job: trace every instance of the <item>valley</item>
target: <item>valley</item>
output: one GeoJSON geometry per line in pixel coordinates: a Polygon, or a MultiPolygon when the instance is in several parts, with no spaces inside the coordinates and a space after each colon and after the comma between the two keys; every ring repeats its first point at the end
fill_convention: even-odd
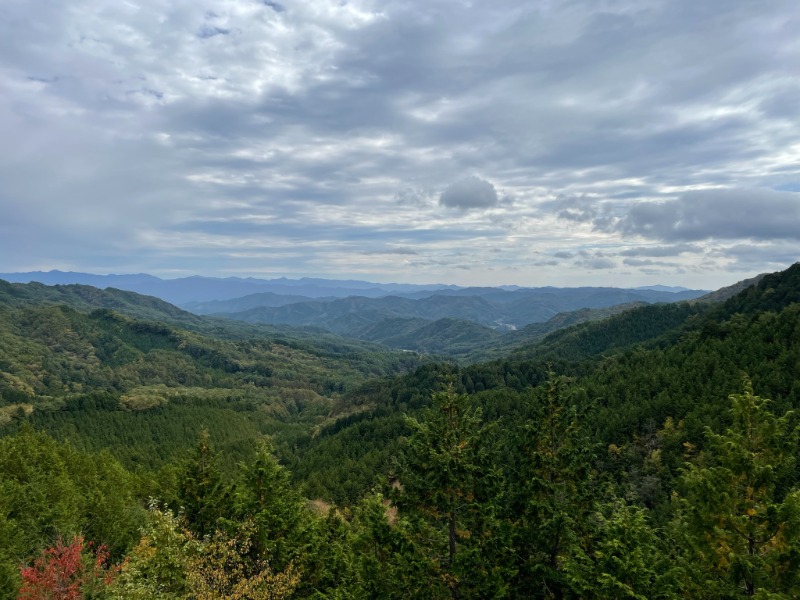
{"type": "MultiPolygon", "coordinates": [[[[789,596],[800,588],[792,573],[797,475],[790,458],[798,447],[795,412],[800,402],[800,262],[786,270],[712,292],[583,288],[383,290],[384,296],[341,296],[332,282],[313,284],[334,293],[316,298],[272,292],[191,302],[192,313],[153,296],[75,283],[0,283],[0,532],[8,541],[0,550],[0,589],[11,598],[27,580],[17,567],[60,539],[77,545],[78,533],[109,548],[109,564],[127,560],[102,597],[148,597],[156,583],[175,597],[192,597],[220,544],[247,543],[270,557],[271,590],[282,580],[287,597],[453,597],[485,597],[491,589],[515,597],[546,597],[555,589],[564,597],[679,597],[697,594],[710,576],[723,599],[743,582],[789,596]],[[721,517],[731,524],[716,530],[749,574],[717,562],[703,525],[721,517]],[[778,528],[756,562],[747,551],[747,537],[778,528]],[[171,584],[159,572],[159,556],[183,564],[171,584]],[[741,494],[741,504],[707,507],[700,498],[741,494]],[[725,454],[730,439],[753,454],[746,465],[725,454]],[[163,536],[179,536],[195,555],[162,543],[163,536]],[[749,515],[753,533],[741,533],[739,510],[749,515]],[[737,487],[738,477],[752,477],[751,492],[737,487]],[[743,431],[742,418],[762,429],[743,431]]],[[[260,572],[245,553],[229,555],[245,579],[260,572]]]]}

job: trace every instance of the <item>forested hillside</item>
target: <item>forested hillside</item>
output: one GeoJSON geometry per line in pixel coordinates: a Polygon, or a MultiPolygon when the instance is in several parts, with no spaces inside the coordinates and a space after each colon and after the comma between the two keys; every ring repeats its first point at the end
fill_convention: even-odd
{"type": "Polygon", "coordinates": [[[555,331],[492,362],[460,366],[444,363],[415,366],[415,354],[367,353],[364,347],[313,348],[313,338],[301,342],[203,334],[205,324],[190,331],[162,321],[143,321],[105,309],[73,308],[16,297],[0,307],[0,390],[4,423],[0,432],[0,558],[0,592],[10,598],[45,598],[56,581],[75,590],[75,598],[794,598],[800,596],[800,476],[797,466],[800,390],[800,264],[766,277],[722,303],[648,305],[555,331]]]}
{"type": "Polygon", "coordinates": [[[294,425],[303,423],[302,430],[326,418],[334,398],[372,377],[401,372],[420,363],[415,355],[386,351],[377,346],[343,340],[330,335],[260,329],[246,331],[239,325],[205,319],[185,312],[159,300],[116,290],[99,290],[85,286],[55,286],[3,284],[0,299],[0,426],[10,430],[26,422],[88,450],[110,449],[129,466],[158,466],[192,447],[203,427],[213,431],[224,448],[235,450],[228,462],[233,463],[259,434],[279,430],[281,435],[294,435],[294,425]],[[146,321],[120,312],[156,318],[146,321]]]}
{"type": "MultiPolygon", "coordinates": [[[[263,296],[263,304],[247,309],[238,308],[246,299],[215,304],[219,310],[214,314],[251,323],[263,323],[321,327],[337,333],[361,338],[361,330],[391,319],[424,319],[433,321],[445,318],[470,321],[479,325],[503,331],[512,331],[532,323],[545,322],[560,313],[588,309],[598,309],[633,303],[679,302],[703,296],[703,292],[698,290],[672,292],[610,288],[531,288],[511,291],[497,288],[465,288],[457,290],[430,291],[410,294],[406,297],[394,296],[371,298],[356,295],[345,298],[278,304],[272,296],[263,296]]],[[[257,302],[257,297],[249,297],[246,302],[257,302]]]]}

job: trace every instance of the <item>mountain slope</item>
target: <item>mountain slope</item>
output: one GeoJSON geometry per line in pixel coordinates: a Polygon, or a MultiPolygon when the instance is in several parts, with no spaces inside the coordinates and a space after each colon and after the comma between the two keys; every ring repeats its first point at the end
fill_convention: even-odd
{"type": "Polygon", "coordinates": [[[418,300],[390,296],[376,299],[356,296],[327,302],[306,302],[271,308],[262,307],[242,312],[216,315],[252,323],[266,323],[324,327],[336,333],[348,334],[359,328],[378,323],[384,319],[403,318],[417,318],[435,320],[447,317],[461,318],[486,326],[494,325],[498,313],[491,304],[482,298],[473,296],[461,297],[433,296],[418,300]]]}
{"type": "Polygon", "coordinates": [[[251,323],[265,323],[323,327],[338,334],[358,336],[356,330],[386,319],[417,318],[432,320],[447,318],[470,321],[482,326],[500,330],[513,330],[535,322],[545,322],[557,314],[587,308],[605,308],[616,305],[640,302],[674,302],[702,295],[701,291],[675,293],[646,290],[627,290],[611,288],[585,288],[521,290],[509,291],[493,288],[468,289],[440,292],[417,299],[393,296],[378,298],[353,297],[322,302],[318,301],[303,302],[271,307],[263,306],[240,312],[222,313],[218,315],[251,323]]]}
{"type": "Polygon", "coordinates": [[[111,309],[137,318],[166,321],[185,326],[197,326],[203,321],[195,315],[157,298],[112,288],[102,289],[86,285],[55,285],[49,286],[34,282],[25,284],[8,282],[0,279],[0,305],[19,307],[35,304],[65,304],[79,310],[88,310],[100,308],[111,309]]]}
{"type": "MultiPolygon", "coordinates": [[[[202,315],[242,312],[261,307],[279,307],[285,305],[311,301],[312,299],[306,296],[277,294],[272,292],[262,292],[228,300],[216,300],[204,302],[190,302],[183,304],[182,308],[195,314],[202,315]]],[[[332,301],[336,297],[326,297],[324,298],[316,298],[317,301],[332,301]]]]}
{"type": "MultiPolygon", "coordinates": [[[[326,419],[336,397],[374,377],[405,371],[421,363],[416,354],[391,351],[369,342],[347,341],[328,334],[308,332],[306,340],[286,335],[246,335],[215,337],[167,323],[133,318],[106,308],[88,310],[87,304],[122,304],[127,310],[182,315],[182,311],[132,293],[65,285],[55,289],[37,284],[0,284],[0,436],[27,421],[86,450],[109,449],[128,466],[143,465],[157,467],[193,446],[201,429],[209,429],[230,453],[231,465],[252,451],[258,435],[274,434],[276,443],[289,445],[326,419]],[[87,310],[79,310],[58,302],[66,299],[87,310]]],[[[198,329],[214,328],[195,315],[188,318],[202,320],[198,329]]]]}
{"type": "Polygon", "coordinates": [[[246,327],[242,324],[196,316],[157,299],[119,290],[73,285],[10,284],[0,280],[0,372],[7,385],[0,388],[19,391],[30,403],[38,397],[59,397],[89,389],[101,389],[123,394],[138,386],[156,385],[225,388],[260,385],[264,397],[277,397],[279,390],[298,387],[320,395],[345,388],[350,382],[413,365],[417,359],[406,353],[391,352],[377,345],[338,338],[318,332],[246,327]]]}
{"type": "Polygon", "coordinates": [[[377,472],[387,473],[391,467],[390,453],[398,447],[397,437],[408,435],[401,414],[416,411],[428,405],[430,395],[449,376],[493,419],[517,407],[526,390],[545,381],[549,370],[575,377],[576,399],[584,425],[604,444],[621,444],[635,437],[646,438],[670,418],[694,448],[704,442],[703,429],[710,425],[719,431],[727,425],[727,396],[741,390],[741,376],[748,374],[756,390],[773,399],[776,414],[800,406],[800,270],[799,264],[785,271],[768,276],[720,306],[679,304],[644,306],[601,321],[563,329],[502,360],[458,368],[452,365],[430,365],[399,377],[371,382],[340,400],[337,410],[344,416],[324,429],[296,454],[294,469],[304,477],[314,472],[314,489],[336,498],[347,498],[348,488],[337,487],[336,466],[340,449],[347,447],[350,464],[361,465],[354,440],[381,440],[374,443],[363,442],[361,451],[370,457],[351,477],[363,482],[373,481],[377,472]]]}
{"type": "Polygon", "coordinates": [[[472,352],[502,338],[501,334],[492,329],[469,321],[447,318],[432,321],[416,318],[384,319],[355,333],[357,338],[379,342],[393,348],[404,349],[422,353],[458,357],[472,352]]]}

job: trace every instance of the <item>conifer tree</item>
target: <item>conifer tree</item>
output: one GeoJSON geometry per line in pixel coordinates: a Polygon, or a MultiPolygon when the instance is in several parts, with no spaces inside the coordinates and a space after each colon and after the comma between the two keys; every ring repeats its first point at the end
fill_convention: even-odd
{"type": "Polygon", "coordinates": [[[682,481],[683,487],[678,524],[685,532],[688,548],[686,570],[708,597],[729,598],[736,597],[787,598],[800,596],[800,491],[788,485],[796,476],[796,463],[798,451],[798,429],[792,426],[792,412],[777,418],[768,408],[769,400],[754,395],[750,381],[745,381],[744,393],[731,395],[733,424],[722,434],[706,429],[706,448],[686,469],[682,481]]]}
{"type": "Polygon", "coordinates": [[[646,509],[626,503],[623,499],[613,497],[605,501],[598,501],[589,521],[589,536],[583,539],[565,559],[564,569],[571,588],[578,597],[596,600],[664,600],[677,598],[675,575],[665,544],[659,537],[658,532],[648,523],[646,509]]]}
{"type": "Polygon", "coordinates": [[[444,391],[433,395],[433,407],[425,412],[423,419],[408,418],[407,423],[413,431],[402,457],[400,476],[400,491],[396,499],[401,515],[412,520],[417,541],[425,550],[432,570],[452,598],[484,597],[491,590],[503,590],[504,574],[487,550],[494,542],[496,504],[490,496],[494,472],[487,458],[486,429],[481,422],[481,410],[468,408],[466,396],[457,394],[451,383],[444,391]]]}
{"type": "Polygon", "coordinates": [[[182,508],[182,512],[192,530],[201,537],[211,534],[217,529],[219,519],[229,512],[229,491],[223,481],[221,473],[217,464],[217,457],[211,445],[208,431],[204,430],[201,434],[194,459],[187,465],[180,483],[179,498],[182,508]]]}
{"type": "Polygon", "coordinates": [[[255,458],[251,464],[242,467],[241,482],[237,489],[234,506],[236,516],[239,520],[246,519],[251,520],[255,528],[253,544],[256,552],[269,555],[275,568],[284,568],[300,552],[306,548],[308,541],[309,518],[302,499],[290,480],[290,473],[274,458],[271,445],[265,440],[259,441],[255,458]]]}
{"type": "Polygon", "coordinates": [[[569,379],[551,374],[544,388],[532,394],[529,418],[523,421],[509,438],[508,454],[512,457],[507,477],[508,487],[507,519],[512,527],[516,569],[514,584],[516,593],[527,597],[564,598],[570,589],[564,570],[565,560],[576,547],[585,531],[592,507],[591,494],[592,445],[579,426],[572,396],[574,392],[569,379]]]}

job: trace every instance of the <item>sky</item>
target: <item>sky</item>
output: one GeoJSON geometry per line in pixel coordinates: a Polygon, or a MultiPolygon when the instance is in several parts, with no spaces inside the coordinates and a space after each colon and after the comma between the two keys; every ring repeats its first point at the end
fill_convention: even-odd
{"type": "Polygon", "coordinates": [[[800,259],[800,4],[795,0],[544,0],[473,2],[442,0],[119,0],[1,0],[0,21],[0,272],[60,269],[98,273],[149,273],[169,278],[189,275],[356,278],[374,281],[474,285],[678,285],[711,289],[763,272],[781,270],[800,259]]]}

